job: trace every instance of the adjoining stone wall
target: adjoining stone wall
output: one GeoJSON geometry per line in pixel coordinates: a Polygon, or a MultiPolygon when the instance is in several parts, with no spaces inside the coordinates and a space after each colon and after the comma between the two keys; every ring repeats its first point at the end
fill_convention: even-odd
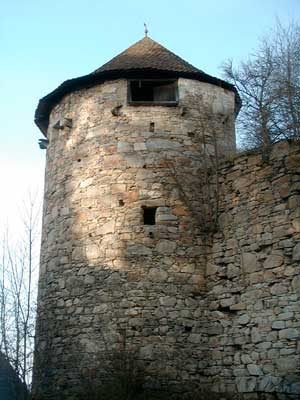
{"type": "Polygon", "coordinates": [[[209,353],[204,371],[208,381],[214,382],[215,389],[220,391],[237,390],[244,393],[250,392],[249,398],[255,398],[255,393],[274,392],[282,393],[280,398],[300,398],[300,275],[300,145],[283,142],[274,146],[271,154],[244,154],[224,164],[220,170],[219,217],[219,231],[214,236],[211,251],[208,257],[207,270],[207,318],[218,322],[208,341],[209,353]]]}
{"type": "Polygon", "coordinates": [[[82,378],[82,370],[91,369],[102,375],[106,366],[99,366],[98,357],[105,358],[106,352],[121,346],[125,336],[127,349],[138,350],[140,359],[146,364],[149,375],[167,385],[199,380],[199,365],[206,357],[206,343],[201,338],[206,336],[203,319],[205,283],[205,266],[208,247],[205,232],[212,216],[211,208],[207,206],[210,192],[202,189],[208,184],[207,165],[214,165],[217,148],[219,156],[232,154],[234,150],[234,93],[212,85],[179,78],[179,107],[143,106],[127,106],[127,80],[113,81],[68,95],[54,109],[51,115],[48,135],[50,142],[47,152],[47,161],[35,360],[34,379],[35,392],[50,398],[76,387],[82,378]],[[156,225],[143,225],[143,207],[157,207],[156,225]]]}

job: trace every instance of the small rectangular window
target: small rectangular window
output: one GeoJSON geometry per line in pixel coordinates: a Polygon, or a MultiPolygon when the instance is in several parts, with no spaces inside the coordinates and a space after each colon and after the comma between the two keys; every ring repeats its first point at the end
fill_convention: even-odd
{"type": "Polygon", "coordinates": [[[143,207],[143,221],[144,225],[155,225],[156,223],[156,215],[157,207],[143,207]]]}
{"type": "Polygon", "coordinates": [[[178,103],[178,95],[177,80],[133,80],[129,81],[128,92],[128,97],[129,103],[136,104],[150,104],[167,105],[173,105],[178,103]]]}

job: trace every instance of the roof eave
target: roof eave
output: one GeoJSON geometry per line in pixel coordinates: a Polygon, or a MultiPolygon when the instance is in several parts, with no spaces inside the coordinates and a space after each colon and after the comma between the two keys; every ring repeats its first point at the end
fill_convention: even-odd
{"type": "Polygon", "coordinates": [[[53,108],[66,95],[81,89],[85,89],[91,87],[108,80],[139,78],[179,78],[179,77],[196,80],[212,84],[234,92],[235,93],[236,113],[237,114],[241,105],[240,98],[236,89],[233,85],[227,82],[199,71],[200,72],[182,72],[167,70],[162,70],[150,68],[146,69],[115,70],[98,72],[65,81],[53,91],[39,101],[35,114],[35,122],[43,134],[47,137],[47,132],[50,114],[53,108]]]}

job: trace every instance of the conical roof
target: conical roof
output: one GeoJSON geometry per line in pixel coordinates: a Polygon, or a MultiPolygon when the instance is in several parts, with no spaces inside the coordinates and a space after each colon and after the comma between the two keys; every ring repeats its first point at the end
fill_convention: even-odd
{"type": "Polygon", "coordinates": [[[135,79],[152,78],[177,78],[182,77],[201,81],[209,83],[234,91],[236,95],[237,106],[239,103],[239,98],[234,86],[224,81],[207,74],[193,66],[161,45],[148,37],[145,37],[90,74],[63,82],[58,88],[40,100],[35,115],[35,121],[42,132],[46,135],[49,122],[49,116],[53,107],[61,100],[63,96],[74,91],[95,85],[108,80],[123,78],[135,79]]]}
{"type": "Polygon", "coordinates": [[[170,71],[188,73],[196,73],[203,72],[196,68],[155,41],[148,37],[145,37],[130,47],[96,70],[94,73],[100,73],[105,71],[122,70],[153,69],[151,70],[170,71]]]}

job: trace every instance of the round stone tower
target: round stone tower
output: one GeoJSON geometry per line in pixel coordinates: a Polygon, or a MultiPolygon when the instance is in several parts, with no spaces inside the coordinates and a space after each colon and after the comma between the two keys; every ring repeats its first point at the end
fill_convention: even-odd
{"type": "Polygon", "coordinates": [[[47,399],[57,398],[58,393],[70,392],[81,383],[86,375],[103,380],[113,354],[129,351],[144,365],[147,384],[180,384],[200,379],[201,361],[205,359],[205,321],[206,305],[203,299],[205,291],[205,265],[210,233],[213,228],[216,202],[215,179],[219,159],[235,151],[234,119],[239,100],[234,87],[197,69],[146,36],[106,64],[89,75],[67,81],[41,100],[36,111],[36,123],[47,138],[42,141],[47,150],[47,157],[36,342],[34,373],[34,391],[47,399]]]}

